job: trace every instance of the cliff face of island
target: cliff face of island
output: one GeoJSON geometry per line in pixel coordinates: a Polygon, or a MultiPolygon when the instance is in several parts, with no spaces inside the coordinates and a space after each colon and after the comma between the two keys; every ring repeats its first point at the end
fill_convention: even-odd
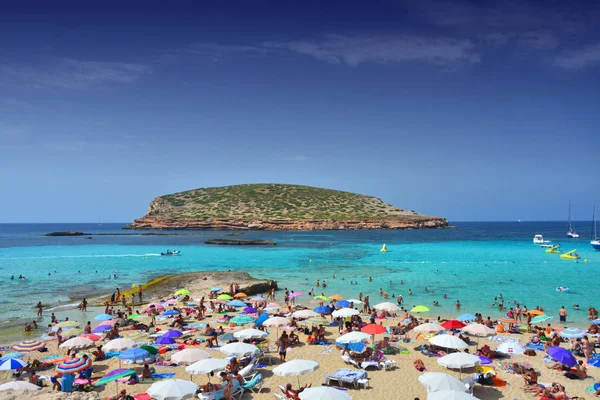
{"type": "Polygon", "coordinates": [[[367,230],[441,228],[450,226],[445,218],[424,215],[392,206],[375,197],[333,190],[294,185],[262,184],[251,184],[212,188],[197,189],[158,197],[152,201],[145,216],[126,226],[125,229],[179,229],[202,230],[367,230]]]}

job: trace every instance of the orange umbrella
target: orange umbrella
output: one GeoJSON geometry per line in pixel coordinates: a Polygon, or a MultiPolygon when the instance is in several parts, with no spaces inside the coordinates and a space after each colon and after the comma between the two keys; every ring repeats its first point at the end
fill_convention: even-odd
{"type": "Polygon", "coordinates": [[[245,293],[241,292],[237,293],[232,297],[237,298],[244,298],[248,296],[245,293]]]}
{"type": "Polygon", "coordinates": [[[537,310],[529,310],[531,311],[527,311],[526,314],[533,316],[545,315],[545,313],[541,311],[537,310]]]}
{"type": "Polygon", "coordinates": [[[343,300],[344,298],[343,296],[336,294],[329,296],[330,299],[339,300],[343,300]]]}
{"type": "Polygon", "coordinates": [[[325,302],[322,300],[312,300],[308,303],[313,304],[322,304],[325,302]]]}
{"type": "Polygon", "coordinates": [[[504,323],[516,323],[518,322],[514,319],[505,318],[501,318],[498,320],[504,323]]]}

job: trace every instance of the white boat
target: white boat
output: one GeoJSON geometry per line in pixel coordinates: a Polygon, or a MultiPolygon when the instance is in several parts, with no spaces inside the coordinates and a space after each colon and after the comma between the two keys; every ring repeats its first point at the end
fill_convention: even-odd
{"type": "Polygon", "coordinates": [[[573,238],[578,238],[579,236],[579,234],[573,229],[571,221],[571,201],[569,201],[569,210],[568,223],[569,229],[567,233],[567,236],[573,238]]]}
{"type": "Polygon", "coordinates": [[[544,241],[543,236],[539,234],[536,234],[533,239],[533,243],[541,245],[546,243],[548,242],[544,241]]]}
{"type": "Polygon", "coordinates": [[[542,248],[553,248],[555,245],[551,243],[547,242],[548,243],[544,243],[539,246],[542,248]]]}
{"type": "Polygon", "coordinates": [[[600,251],[600,241],[597,236],[597,231],[595,215],[596,208],[594,204],[593,221],[593,228],[592,237],[590,243],[592,247],[596,250],[600,251]]]}

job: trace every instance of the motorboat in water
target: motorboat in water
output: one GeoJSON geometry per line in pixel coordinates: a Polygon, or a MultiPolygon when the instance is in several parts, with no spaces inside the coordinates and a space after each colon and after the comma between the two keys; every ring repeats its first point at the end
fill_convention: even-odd
{"type": "Polygon", "coordinates": [[[165,256],[178,255],[180,254],[180,251],[176,250],[170,251],[172,250],[167,250],[167,251],[163,253],[161,251],[161,256],[165,256]]]}
{"type": "Polygon", "coordinates": [[[547,240],[544,240],[542,235],[540,234],[536,234],[533,239],[533,244],[542,245],[547,244],[551,244],[551,241],[547,240]]]}
{"type": "Polygon", "coordinates": [[[569,206],[568,225],[568,229],[567,236],[573,238],[577,238],[580,236],[579,235],[573,228],[571,221],[571,201],[569,201],[569,206]]]}
{"type": "Polygon", "coordinates": [[[580,258],[575,249],[573,250],[572,250],[560,255],[560,258],[563,259],[571,259],[576,260],[580,258]]]}
{"type": "Polygon", "coordinates": [[[592,237],[590,243],[591,246],[596,250],[600,251],[600,241],[597,236],[597,231],[595,213],[596,208],[594,204],[593,221],[593,226],[592,237]]]}

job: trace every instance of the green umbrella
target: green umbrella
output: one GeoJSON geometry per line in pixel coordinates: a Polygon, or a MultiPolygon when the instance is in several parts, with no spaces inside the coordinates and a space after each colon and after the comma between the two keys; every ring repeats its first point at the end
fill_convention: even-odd
{"type": "Polygon", "coordinates": [[[314,299],[317,300],[322,300],[326,301],[330,299],[329,298],[325,296],[321,295],[317,296],[315,296],[314,299]]]}
{"type": "Polygon", "coordinates": [[[177,290],[174,294],[177,295],[185,295],[190,294],[190,291],[186,289],[181,289],[177,290]]]}
{"type": "Polygon", "coordinates": [[[233,297],[227,294],[222,294],[218,296],[217,299],[222,300],[232,300],[233,298],[233,297]]]}
{"type": "Polygon", "coordinates": [[[154,354],[153,355],[158,353],[158,349],[155,347],[147,345],[143,345],[139,347],[149,352],[150,354],[154,354]]]}
{"type": "Polygon", "coordinates": [[[246,315],[239,315],[231,319],[231,322],[235,323],[237,325],[242,325],[250,323],[255,321],[254,318],[250,317],[246,315]]]}
{"type": "Polygon", "coordinates": [[[414,307],[410,310],[410,312],[415,313],[429,312],[430,310],[429,308],[423,305],[419,305],[414,307]]]}
{"type": "Polygon", "coordinates": [[[127,318],[130,320],[133,320],[138,317],[141,317],[141,315],[137,313],[131,315],[127,318]]]}

